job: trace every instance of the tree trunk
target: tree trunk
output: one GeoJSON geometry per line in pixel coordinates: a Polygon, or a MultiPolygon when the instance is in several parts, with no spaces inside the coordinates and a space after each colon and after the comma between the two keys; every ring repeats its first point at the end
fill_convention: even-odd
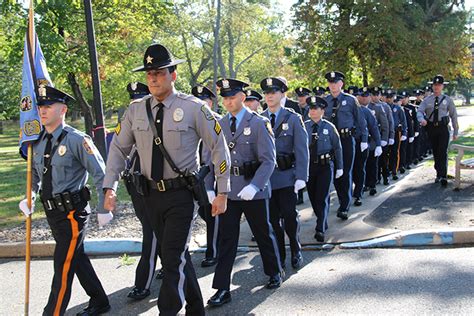
{"type": "Polygon", "coordinates": [[[3,125],[3,121],[0,120],[0,134],[3,134],[4,132],[3,125]]]}
{"type": "Polygon", "coordinates": [[[76,120],[80,119],[80,111],[74,110],[73,109],[70,113],[71,117],[70,115],[72,121],[76,121],[76,120]]]}
{"type": "Polygon", "coordinates": [[[81,89],[76,80],[74,73],[68,73],[68,81],[70,85],[74,95],[82,111],[84,117],[85,131],[88,135],[92,137],[93,133],[93,118],[92,109],[83,96],[81,89]]]}

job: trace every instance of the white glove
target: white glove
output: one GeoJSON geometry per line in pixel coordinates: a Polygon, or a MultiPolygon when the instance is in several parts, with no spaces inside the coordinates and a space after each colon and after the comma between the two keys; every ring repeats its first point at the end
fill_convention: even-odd
{"type": "Polygon", "coordinates": [[[107,212],[109,213],[99,213],[98,212],[97,217],[99,228],[101,228],[109,223],[113,218],[113,213],[111,212],[107,212]]]}
{"type": "Polygon", "coordinates": [[[394,143],[394,139],[389,139],[389,140],[388,144],[391,145],[395,144],[394,143]]]}
{"type": "Polygon", "coordinates": [[[24,213],[24,215],[28,217],[29,216],[34,212],[35,205],[34,203],[34,199],[32,199],[32,204],[31,209],[28,208],[27,203],[27,199],[22,199],[24,200],[20,201],[19,206],[20,210],[24,213]]]}
{"type": "Polygon", "coordinates": [[[387,141],[381,140],[381,146],[383,147],[387,146],[388,142],[387,144],[387,141]]]}
{"type": "Polygon", "coordinates": [[[414,137],[410,137],[408,140],[410,144],[411,143],[414,141],[414,137]]]}
{"type": "Polygon", "coordinates": [[[240,198],[244,200],[252,200],[257,192],[257,190],[250,184],[246,186],[236,195],[240,198]]]}
{"type": "Polygon", "coordinates": [[[303,189],[306,185],[305,181],[297,179],[295,182],[294,187],[294,192],[297,194],[299,190],[303,189]]]}
{"type": "Polygon", "coordinates": [[[365,142],[361,142],[360,146],[361,148],[361,152],[365,151],[368,147],[368,144],[365,142]]]}
{"type": "Polygon", "coordinates": [[[374,156],[377,157],[381,155],[382,153],[382,148],[381,146],[377,146],[375,149],[374,156]]]}
{"type": "Polygon", "coordinates": [[[208,190],[207,193],[208,199],[210,204],[212,204],[212,203],[216,196],[215,192],[211,190],[208,190]]]}
{"type": "Polygon", "coordinates": [[[419,132],[415,132],[414,136],[417,137],[419,136],[419,132]]]}
{"type": "Polygon", "coordinates": [[[337,169],[336,172],[335,177],[336,179],[341,177],[343,174],[343,169],[337,169]]]}
{"type": "Polygon", "coordinates": [[[401,139],[399,140],[404,141],[408,138],[405,136],[401,136],[401,139]]]}

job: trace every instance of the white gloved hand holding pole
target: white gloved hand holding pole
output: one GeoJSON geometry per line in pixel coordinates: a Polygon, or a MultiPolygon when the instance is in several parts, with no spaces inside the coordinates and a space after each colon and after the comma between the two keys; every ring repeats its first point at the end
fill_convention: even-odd
{"type": "Polygon", "coordinates": [[[415,132],[414,136],[417,137],[419,136],[419,132],[415,132]]]}
{"type": "Polygon", "coordinates": [[[388,144],[391,145],[395,144],[394,143],[394,139],[389,139],[389,140],[388,144]]]}
{"type": "Polygon", "coordinates": [[[20,200],[19,206],[20,210],[24,213],[24,215],[28,217],[29,216],[34,212],[35,205],[35,201],[36,200],[32,199],[32,204],[31,209],[29,209],[27,204],[27,200],[26,198],[21,201],[20,200]]]}
{"type": "Polygon", "coordinates": [[[250,184],[246,186],[236,195],[240,198],[247,201],[252,200],[257,192],[257,191],[253,185],[250,184]]]}
{"type": "Polygon", "coordinates": [[[381,155],[382,153],[382,148],[381,146],[377,146],[375,149],[374,156],[377,157],[381,155]]]}
{"type": "Polygon", "coordinates": [[[298,179],[295,181],[294,188],[294,192],[297,194],[299,190],[303,189],[306,185],[305,181],[298,179]]]}
{"type": "Polygon", "coordinates": [[[408,138],[405,136],[401,136],[401,139],[399,140],[404,141],[408,138]]]}
{"type": "Polygon", "coordinates": [[[414,141],[414,137],[410,137],[408,140],[410,144],[411,143],[414,141]]]}

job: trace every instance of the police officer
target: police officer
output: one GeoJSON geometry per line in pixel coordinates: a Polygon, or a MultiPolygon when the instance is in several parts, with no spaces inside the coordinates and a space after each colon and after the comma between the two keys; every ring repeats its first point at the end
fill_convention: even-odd
{"type": "Polygon", "coordinates": [[[389,159],[389,165],[393,180],[398,180],[398,176],[397,173],[399,168],[400,160],[400,150],[401,142],[406,141],[407,129],[407,125],[405,116],[403,110],[400,105],[400,100],[397,96],[395,91],[389,88],[386,95],[387,103],[390,105],[394,121],[395,137],[393,145],[390,146],[389,159]]]}
{"type": "Polygon", "coordinates": [[[260,102],[263,98],[261,94],[254,90],[249,89],[245,91],[246,97],[244,103],[250,110],[255,112],[258,113],[262,112],[261,106],[260,102]]]}
{"type": "Polygon", "coordinates": [[[331,121],[337,127],[341,140],[341,144],[343,149],[344,169],[343,175],[335,180],[334,183],[339,200],[340,205],[336,216],[346,221],[348,218],[348,213],[352,196],[352,174],[355,151],[355,131],[359,129],[361,137],[361,142],[360,147],[362,152],[368,148],[368,133],[366,123],[362,116],[356,99],[352,96],[341,91],[342,90],[344,75],[336,70],[326,73],[325,77],[329,83],[330,95],[326,96],[328,106],[324,112],[325,118],[331,121]]]}
{"type": "Polygon", "coordinates": [[[320,242],[324,242],[325,238],[325,233],[328,228],[328,217],[330,197],[330,187],[333,177],[334,169],[336,169],[335,177],[340,178],[343,174],[343,164],[342,149],[340,139],[336,127],[323,117],[327,102],[324,98],[318,97],[308,97],[307,101],[310,111],[309,115],[311,119],[305,122],[305,127],[308,135],[310,156],[309,161],[309,179],[307,184],[308,194],[312,207],[317,219],[314,238],[320,242]]]}
{"type": "Polygon", "coordinates": [[[308,112],[309,114],[309,109],[307,106],[306,100],[309,95],[310,97],[311,92],[308,88],[302,87],[300,87],[294,90],[298,98],[298,104],[300,108],[303,121],[305,121],[309,119],[308,112]]]}
{"type": "MultiPolygon", "coordinates": [[[[364,151],[359,150],[361,141],[360,137],[360,133],[356,133],[356,150],[353,174],[354,187],[353,196],[355,198],[354,205],[358,206],[362,205],[361,199],[362,197],[364,185],[366,178],[366,166],[369,156],[373,156],[375,159],[382,154],[381,137],[374,111],[374,113],[367,107],[370,102],[370,93],[368,87],[362,87],[357,94],[361,105],[360,110],[366,122],[369,133],[369,149],[364,151]]],[[[375,166],[372,162],[369,166],[371,168],[375,168],[375,166]]],[[[372,170],[368,171],[372,173],[372,170]]]]}
{"type": "MultiPolygon", "coordinates": [[[[145,52],[142,66],[133,70],[146,72],[147,83],[152,95],[130,105],[120,124],[119,131],[112,141],[106,168],[106,174],[103,187],[106,188],[104,208],[112,211],[115,207],[116,191],[120,172],[124,169],[123,161],[130,152],[131,148],[136,145],[140,160],[141,169],[143,176],[140,187],[143,192],[148,217],[161,249],[161,256],[164,275],[158,299],[158,307],[162,315],[175,315],[181,310],[186,300],[186,313],[191,314],[204,315],[204,307],[200,289],[188,250],[188,244],[192,227],[194,208],[193,193],[187,187],[197,185],[198,180],[194,174],[198,167],[197,149],[201,138],[207,147],[212,148],[212,162],[220,172],[216,173],[218,193],[212,204],[213,216],[225,212],[228,192],[230,188],[228,167],[230,163],[229,154],[220,125],[206,104],[194,97],[176,91],[173,86],[177,78],[176,65],[184,61],[174,59],[166,47],[159,44],[152,44],[145,52]]],[[[203,198],[196,194],[196,198],[203,198]]]]}
{"type": "Polygon", "coordinates": [[[401,144],[400,155],[400,173],[404,174],[406,169],[411,169],[410,165],[411,161],[412,146],[414,141],[415,136],[414,123],[412,113],[412,111],[409,106],[409,95],[407,91],[400,92],[401,106],[404,112],[407,124],[407,139],[401,144]]]}
{"type": "MultiPolygon", "coordinates": [[[[77,315],[96,315],[110,311],[110,306],[107,296],[94,270],[88,257],[84,252],[84,240],[91,211],[88,203],[91,194],[86,186],[89,172],[92,176],[99,196],[98,217],[99,227],[107,224],[112,218],[112,214],[103,210],[101,206],[103,201],[102,184],[105,169],[104,162],[89,136],[65,124],[64,120],[67,110],[67,104],[74,99],[69,95],[57,89],[48,86],[40,85],[38,89],[38,109],[44,129],[33,146],[33,168],[32,193],[34,198],[38,191],[56,244],[54,252],[54,274],[48,302],[42,315],[64,315],[71,295],[71,290],[74,274],[76,274],[82,286],[90,298],[88,307],[77,315]]],[[[27,216],[35,210],[27,208],[26,199],[20,202],[20,208],[27,216]]]]}
{"type": "Polygon", "coordinates": [[[432,82],[433,94],[425,98],[418,108],[417,117],[422,126],[425,126],[432,146],[435,163],[434,167],[436,171],[436,176],[435,183],[440,182],[442,186],[447,186],[447,151],[450,137],[449,132],[449,118],[451,118],[453,129],[453,140],[457,140],[458,131],[459,127],[457,117],[457,112],[453,100],[448,96],[442,93],[445,83],[443,75],[436,75],[432,82]]]}
{"type": "Polygon", "coordinates": [[[420,156],[420,145],[422,137],[422,127],[419,122],[417,118],[417,111],[418,107],[421,102],[421,98],[422,90],[420,89],[413,90],[413,95],[410,99],[413,101],[409,105],[412,110],[412,116],[414,119],[414,131],[415,139],[413,145],[413,151],[412,160],[413,164],[417,165],[421,161],[420,156]]]}
{"type": "MultiPolygon", "coordinates": [[[[292,268],[299,269],[303,261],[299,236],[299,217],[296,209],[297,195],[306,185],[308,177],[308,150],[307,135],[300,115],[296,113],[291,109],[281,107],[280,102],[284,95],[282,91],[284,83],[276,78],[269,77],[261,80],[260,85],[265,94],[265,98],[268,108],[261,114],[270,120],[271,125],[275,139],[277,165],[270,179],[271,186],[270,211],[270,221],[277,237],[282,267],[285,267],[286,252],[285,247],[285,230],[290,242],[292,268]]],[[[305,106],[300,108],[303,110],[307,108],[305,101],[305,106]]],[[[301,93],[310,93],[307,89],[301,93]]]]}
{"type": "Polygon", "coordinates": [[[221,222],[219,236],[218,261],[215,272],[212,287],[218,291],[207,301],[210,306],[220,306],[231,301],[230,287],[232,268],[235,260],[238,244],[241,214],[244,213],[250,227],[258,245],[263,263],[264,273],[270,277],[265,288],[271,289],[279,287],[282,282],[281,268],[278,248],[275,235],[269,220],[268,200],[270,196],[269,180],[276,164],[275,155],[275,147],[270,122],[266,119],[245,107],[243,103],[246,97],[244,91],[248,84],[235,79],[221,79],[216,83],[220,90],[224,106],[228,112],[220,121],[231,155],[231,191],[228,196],[228,208],[226,212],[219,216],[221,222]]]}

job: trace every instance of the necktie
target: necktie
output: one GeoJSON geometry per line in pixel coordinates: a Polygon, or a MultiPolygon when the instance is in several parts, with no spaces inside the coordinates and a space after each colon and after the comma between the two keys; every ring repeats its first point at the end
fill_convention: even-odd
{"type": "Polygon", "coordinates": [[[52,155],[51,150],[52,152],[52,140],[53,134],[46,134],[47,141],[44,153],[44,164],[42,184],[42,199],[47,200],[52,198],[52,170],[51,163],[52,155]]]}
{"type": "Polygon", "coordinates": [[[236,131],[236,117],[232,116],[231,119],[231,123],[230,128],[232,135],[233,137],[236,131]]]}
{"type": "Polygon", "coordinates": [[[312,146],[311,155],[313,156],[313,160],[317,160],[318,150],[318,132],[319,126],[316,122],[313,126],[312,133],[312,146]]]}
{"type": "Polygon", "coordinates": [[[333,98],[333,105],[331,118],[331,122],[337,127],[337,114],[338,104],[338,100],[337,98],[333,98]]]}
{"type": "Polygon", "coordinates": [[[434,106],[434,116],[433,121],[436,125],[438,123],[439,119],[439,101],[437,96],[435,97],[434,106]]]}
{"type": "Polygon", "coordinates": [[[158,144],[163,141],[163,133],[162,129],[163,117],[163,104],[159,102],[158,107],[158,111],[156,115],[155,121],[155,125],[157,130],[158,138],[153,140],[152,164],[152,168],[151,175],[152,179],[157,182],[163,179],[163,164],[164,166],[163,154],[159,148],[158,144]]]}
{"type": "Polygon", "coordinates": [[[270,116],[271,116],[271,127],[274,128],[275,124],[275,114],[272,113],[270,116]]]}

